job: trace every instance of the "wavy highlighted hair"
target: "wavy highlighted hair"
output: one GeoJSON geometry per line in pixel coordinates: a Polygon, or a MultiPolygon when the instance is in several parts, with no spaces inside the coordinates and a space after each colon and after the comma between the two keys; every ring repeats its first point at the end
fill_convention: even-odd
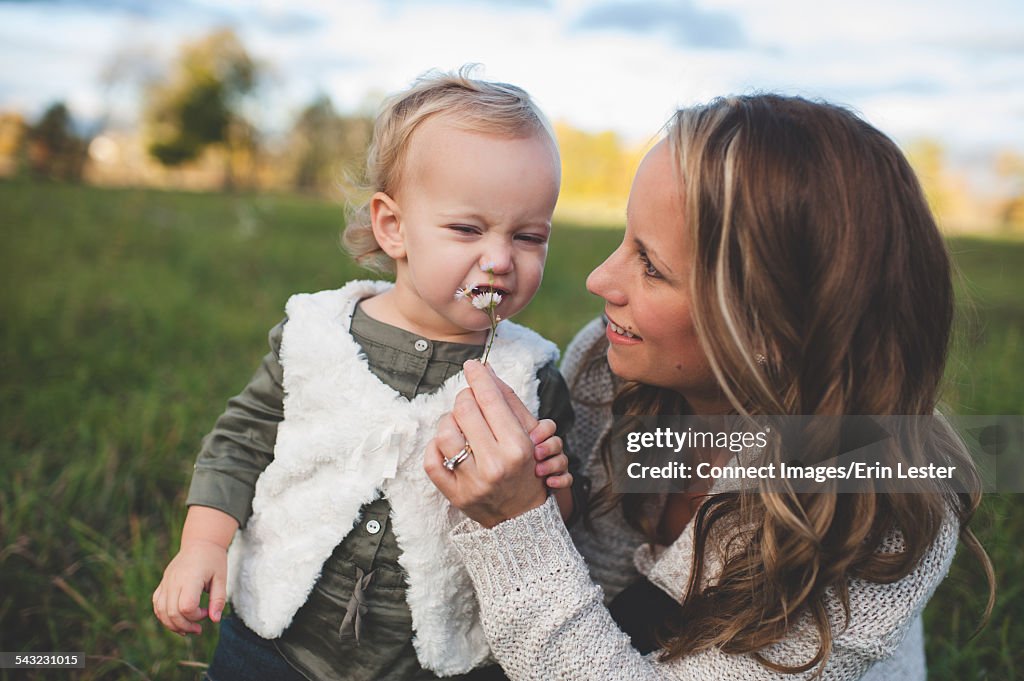
{"type": "MultiPolygon", "coordinates": [[[[765,94],[724,98],[677,112],[668,124],[668,140],[683,185],[684,223],[679,226],[693,253],[691,286],[692,316],[702,348],[722,390],[737,414],[784,415],[935,415],[950,339],[954,305],[951,266],[946,247],[908,161],[888,137],[845,108],[799,98],[765,94]]],[[[955,485],[925,479],[912,491],[890,489],[884,480],[859,493],[805,493],[762,486],[752,494],[719,494],[708,497],[695,514],[694,564],[680,613],[664,630],[664,657],[670,659],[714,648],[730,654],[751,654],[772,670],[793,673],[824,667],[835,640],[826,595],[834,592],[849,618],[849,579],[892,584],[915,569],[951,514],[959,524],[960,539],[982,565],[990,584],[986,620],[994,603],[994,575],[990,561],[968,524],[980,502],[981,485],[964,444],[941,419],[939,425],[889,453],[910,466],[939,460],[957,465],[962,477],[955,485]],[[782,640],[802,616],[808,616],[820,639],[814,658],[789,667],[767,659],[758,652],[782,640]],[[708,554],[724,559],[722,571],[706,586],[708,554]],[[895,532],[902,538],[902,550],[886,553],[875,550],[895,532]]],[[[612,413],[627,416],[688,413],[688,406],[678,393],[656,387],[628,382],[617,391],[612,413]]],[[[636,494],[614,496],[608,488],[598,493],[597,513],[621,503],[625,518],[654,541],[660,539],[650,518],[651,498],[636,494]]],[[[610,477],[614,466],[607,438],[601,452],[610,477]]],[[[825,460],[838,443],[825,437],[819,450],[825,460]]],[[[768,447],[769,460],[782,454],[768,447]]]]}

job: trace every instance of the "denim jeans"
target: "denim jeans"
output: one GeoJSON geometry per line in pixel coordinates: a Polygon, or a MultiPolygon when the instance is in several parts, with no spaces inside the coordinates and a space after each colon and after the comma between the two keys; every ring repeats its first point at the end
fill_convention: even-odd
{"type": "Polygon", "coordinates": [[[213,659],[206,673],[206,678],[210,681],[306,681],[305,677],[292,667],[277,649],[272,641],[262,638],[250,629],[234,614],[227,614],[220,624],[220,635],[213,659]]]}

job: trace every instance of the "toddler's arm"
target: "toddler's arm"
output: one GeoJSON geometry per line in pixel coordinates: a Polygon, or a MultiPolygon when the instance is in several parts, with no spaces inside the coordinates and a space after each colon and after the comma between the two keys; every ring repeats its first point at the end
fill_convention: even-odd
{"type": "Polygon", "coordinates": [[[272,459],[278,424],[283,418],[283,371],[280,361],[280,347],[284,325],[283,321],[268,333],[270,351],[263,359],[259,368],[243,391],[231,399],[211,432],[204,440],[202,449],[197,459],[187,502],[189,509],[182,535],[180,551],[166,568],[161,582],[153,594],[154,613],[169,630],[182,634],[202,632],[198,622],[208,615],[213,622],[219,621],[225,604],[226,566],[226,550],[236,530],[249,516],[256,480],[272,459]],[[209,608],[200,608],[200,598],[203,591],[210,593],[209,608]]]}
{"type": "Polygon", "coordinates": [[[232,516],[216,509],[202,506],[190,506],[184,525],[180,549],[165,570],[162,580],[153,594],[153,609],[159,620],[169,629],[178,634],[201,633],[202,629],[198,623],[209,614],[211,621],[219,622],[226,602],[227,549],[239,524],[232,516]],[[209,593],[208,608],[200,607],[201,594],[205,591],[209,593]]]}
{"type": "MultiPolygon", "coordinates": [[[[575,419],[569,388],[553,361],[538,372],[540,405],[538,415],[541,424],[547,418],[557,423],[557,430],[552,430],[548,436],[558,434],[557,452],[564,456],[563,460],[553,459],[551,463],[565,461],[568,467],[553,469],[545,474],[538,465],[537,475],[546,477],[547,487],[553,490],[561,515],[567,526],[571,526],[584,512],[587,500],[588,483],[582,472],[582,467],[577,452],[565,449],[565,437],[572,429],[575,419]]],[[[531,439],[540,446],[547,446],[543,439],[535,437],[531,430],[531,439]]],[[[544,457],[537,456],[537,460],[542,461],[544,457]]]]}

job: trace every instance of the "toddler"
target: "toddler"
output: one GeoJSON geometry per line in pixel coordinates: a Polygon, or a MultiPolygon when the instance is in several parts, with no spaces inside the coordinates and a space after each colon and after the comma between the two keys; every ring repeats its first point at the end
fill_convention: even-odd
{"type": "MultiPolygon", "coordinates": [[[[154,611],[167,628],[181,634],[198,633],[204,616],[220,622],[227,590],[234,612],[224,618],[208,678],[217,681],[269,679],[485,678],[504,678],[496,667],[485,667],[490,655],[471,582],[448,538],[448,530],[462,519],[423,473],[423,451],[464,383],[462,363],[483,356],[541,420],[530,433],[536,446],[536,472],[552,488],[565,518],[579,514],[559,436],[573,421],[568,391],[555,366],[557,347],[534,332],[504,319],[524,308],[540,286],[560,179],[560,161],[550,125],[526,93],[518,87],[473,79],[463,72],[428,76],[386,102],[376,122],[368,160],[368,179],[375,194],[349,221],[343,242],[358,262],[395,273],[395,282],[353,281],[337,290],[292,296],[286,307],[286,320],[270,331],[270,352],[245,390],[233,399],[204,442],[196,464],[181,545],[154,594],[154,611]],[[209,608],[199,607],[203,590],[210,592],[209,608]]],[[[453,476],[466,451],[449,463],[453,476]]]]}

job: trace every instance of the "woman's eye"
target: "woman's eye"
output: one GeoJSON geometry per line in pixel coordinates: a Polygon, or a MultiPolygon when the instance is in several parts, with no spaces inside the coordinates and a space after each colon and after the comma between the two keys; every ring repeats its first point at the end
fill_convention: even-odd
{"type": "Polygon", "coordinates": [[[640,259],[644,269],[644,275],[653,278],[661,278],[663,277],[651,261],[646,252],[641,251],[639,254],[640,259]]]}

